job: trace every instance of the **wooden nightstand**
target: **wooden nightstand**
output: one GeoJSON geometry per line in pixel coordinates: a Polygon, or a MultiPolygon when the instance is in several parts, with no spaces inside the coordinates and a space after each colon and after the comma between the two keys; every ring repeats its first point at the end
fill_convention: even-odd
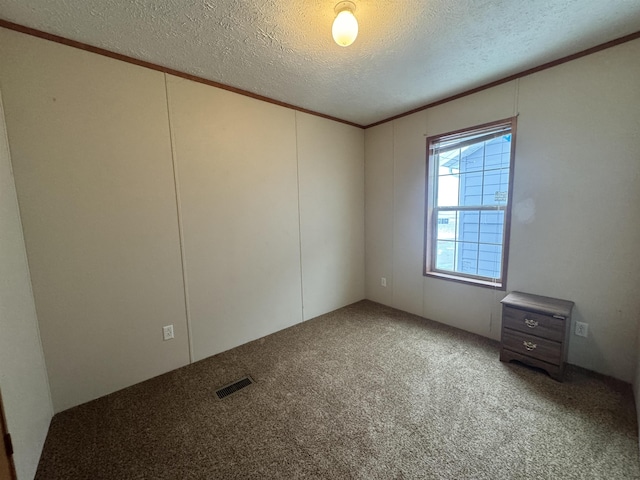
{"type": "Polygon", "coordinates": [[[517,360],[523,363],[543,369],[553,378],[559,381],[563,380],[564,370],[568,349],[571,311],[575,302],[512,291],[501,302],[503,306],[501,340],[502,345],[500,360],[506,362],[517,360]]]}

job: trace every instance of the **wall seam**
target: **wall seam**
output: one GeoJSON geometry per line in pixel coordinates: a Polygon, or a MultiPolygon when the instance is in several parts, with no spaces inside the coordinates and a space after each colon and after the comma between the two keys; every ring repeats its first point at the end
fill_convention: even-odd
{"type": "Polygon", "coordinates": [[[518,116],[519,112],[519,88],[520,78],[519,78],[515,80],[514,105],[514,112],[513,116],[518,116]]]}
{"type": "Polygon", "coordinates": [[[364,299],[369,300],[368,276],[367,247],[367,183],[366,179],[367,165],[366,130],[362,129],[363,160],[362,175],[363,183],[363,258],[364,256],[363,275],[364,299]]]}
{"type": "Polygon", "coordinates": [[[177,154],[175,144],[174,132],[171,119],[171,106],[167,75],[168,74],[164,73],[165,93],[167,109],[167,115],[171,153],[176,204],[176,209],[182,273],[185,315],[187,331],[188,350],[190,363],[194,363],[194,355],[191,319],[189,304],[189,292],[187,274],[186,258],[184,240],[184,232],[182,216],[182,211],[177,160],[177,154]]]}
{"type": "Polygon", "coordinates": [[[294,110],[295,138],[296,160],[297,197],[298,223],[299,245],[300,282],[301,314],[301,322],[305,322],[304,282],[303,269],[302,238],[301,202],[300,199],[300,178],[299,153],[298,130],[298,112],[294,110]]]}
{"type": "Polygon", "coordinates": [[[392,195],[391,200],[392,224],[391,247],[391,276],[392,280],[391,297],[391,306],[396,307],[396,294],[395,271],[395,243],[396,223],[395,204],[396,186],[395,182],[396,178],[396,153],[395,149],[396,131],[396,123],[395,119],[392,123],[392,139],[391,143],[392,151],[392,195]]]}

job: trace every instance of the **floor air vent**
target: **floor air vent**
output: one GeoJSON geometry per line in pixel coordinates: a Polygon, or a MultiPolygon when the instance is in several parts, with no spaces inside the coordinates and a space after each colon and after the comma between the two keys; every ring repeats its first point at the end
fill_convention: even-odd
{"type": "Polygon", "coordinates": [[[254,383],[251,377],[247,376],[233,383],[219,389],[216,392],[218,399],[222,399],[254,383]]]}

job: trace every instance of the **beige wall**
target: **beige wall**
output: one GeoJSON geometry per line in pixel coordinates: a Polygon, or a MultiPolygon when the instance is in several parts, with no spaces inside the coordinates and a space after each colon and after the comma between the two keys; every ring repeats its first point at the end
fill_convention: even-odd
{"type": "Polygon", "coordinates": [[[168,89],[182,212],[194,359],[198,360],[297,323],[301,321],[300,256],[297,197],[295,113],[290,110],[175,77],[168,77],[168,89]]]}
{"type": "Polygon", "coordinates": [[[14,460],[19,479],[28,479],[34,476],[53,412],[34,303],[12,171],[1,98],[0,99],[0,270],[2,274],[0,285],[0,390],[3,399],[8,428],[14,445],[14,460]]]}
{"type": "Polygon", "coordinates": [[[300,231],[302,251],[304,301],[304,320],[309,319],[339,308],[364,298],[364,150],[363,131],[355,127],[350,127],[318,117],[296,112],[300,215],[300,231]]]}
{"type": "Polygon", "coordinates": [[[387,305],[393,305],[393,297],[392,293],[393,283],[392,255],[393,249],[393,195],[394,191],[393,172],[393,146],[394,122],[388,122],[365,130],[365,257],[366,298],[387,305]],[[380,280],[384,277],[388,286],[383,287],[380,280]]]}
{"type": "Polygon", "coordinates": [[[363,134],[362,130],[170,76],[168,80],[171,126],[176,163],[185,250],[185,264],[193,339],[193,357],[198,360],[364,298],[364,178],[363,134]]]}
{"type": "Polygon", "coordinates": [[[319,121],[277,106],[0,28],[0,85],[5,93],[7,121],[35,297],[55,410],[59,411],[138,382],[275,331],[364,297],[363,189],[364,185],[363,130],[324,120],[319,121]],[[322,258],[315,253],[314,228],[324,228],[322,258]],[[163,343],[161,326],[174,324],[176,339],[163,343]]]}
{"type": "Polygon", "coordinates": [[[635,331],[640,299],[634,292],[640,281],[640,257],[636,251],[640,241],[640,164],[637,153],[640,149],[640,113],[636,107],[640,94],[640,65],[636,60],[640,54],[640,41],[635,41],[367,130],[365,137],[366,166],[367,292],[369,298],[489,337],[500,338],[500,291],[422,277],[424,206],[425,137],[519,114],[516,150],[513,212],[507,288],[576,301],[573,319],[589,323],[589,338],[571,336],[569,362],[631,382],[636,364],[635,331]],[[392,279],[387,289],[380,287],[380,275],[392,279]]]}
{"type": "Polygon", "coordinates": [[[1,80],[6,102],[5,111],[37,310],[55,411],[59,411],[189,363],[188,357],[178,231],[163,74],[34,38],[2,30],[1,80]],[[176,339],[170,342],[162,342],[162,325],[174,324],[176,339]]]}

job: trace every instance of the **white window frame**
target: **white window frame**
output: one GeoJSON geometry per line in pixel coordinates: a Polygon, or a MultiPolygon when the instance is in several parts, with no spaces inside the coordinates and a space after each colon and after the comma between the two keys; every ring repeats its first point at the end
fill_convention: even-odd
{"type": "Polygon", "coordinates": [[[427,170],[425,204],[426,211],[425,220],[424,265],[424,275],[441,279],[465,283],[502,290],[506,290],[512,202],[517,116],[476,126],[443,134],[427,137],[427,170]],[[475,136],[486,132],[488,135],[508,126],[511,137],[508,192],[506,205],[495,206],[484,205],[443,207],[437,205],[437,196],[438,162],[435,148],[442,143],[459,141],[463,145],[466,138],[475,136]],[[491,278],[454,271],[442,270],[435,268],[438,211],[464,211],[462,210],[485,211],[504,211],[504,219],[502,241],[501,274],[499,278],[491,278]]]}

